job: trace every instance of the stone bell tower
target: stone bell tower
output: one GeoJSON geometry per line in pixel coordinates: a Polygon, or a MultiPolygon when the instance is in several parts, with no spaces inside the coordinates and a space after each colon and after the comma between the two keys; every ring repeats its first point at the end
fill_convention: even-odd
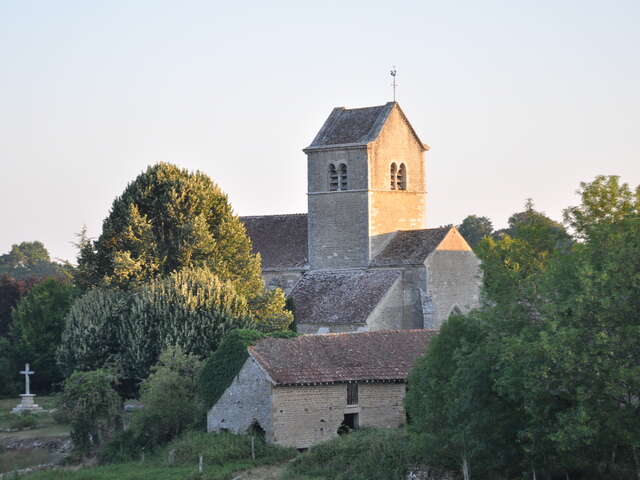
{"type": "Polygon", "coordinates": [[[422,143],[396,102],[390,102],[381,106],[351,109],[340,107],[334,109],[311,144],[303,150],[307,154],[308,168],[308,257],[311,270],[366,267],[398,230],[415,230],[425,228],[426,192],[424,154],[430,147],[422,143]]]}

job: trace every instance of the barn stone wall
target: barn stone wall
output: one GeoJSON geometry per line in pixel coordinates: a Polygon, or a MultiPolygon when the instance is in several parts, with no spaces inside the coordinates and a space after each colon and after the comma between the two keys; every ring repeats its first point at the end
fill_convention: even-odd
{"type": "Polygon", "coordinates": [[[238,434],[246,432],[256,420],[266,433],[266,441],[273,442],[273,428],[271,402],[272,385],[264,371],[253,358],[249,357],[232,383],[223,394],[218,401],[209,411],[207,415],[207,432],[217,432],[225,430],[238,434]]]}
{"type": "Polygon", "coordinates": [[[346,397],[346,384],[277,387],[273,387],[273,443],[300,448],[308,448],[320,442],[335,438],[346,413],[359,413],[359,427],[395,428],[405,423],[405,415],[403,404],[405,385],[393,383],[360,383],[359,388],[359,404],[355,406],[347,406],[346,397]]]}

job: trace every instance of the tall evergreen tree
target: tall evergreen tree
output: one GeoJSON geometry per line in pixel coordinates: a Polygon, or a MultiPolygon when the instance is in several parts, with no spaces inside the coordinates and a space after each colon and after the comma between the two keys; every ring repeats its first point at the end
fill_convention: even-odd
{"type": "Polygon", "coordinates": [[[165,162],[150,167],[127,186],[123,193],[114,200],[110,213],[103,223],[102,233],[96,241],[82,241],[78,265],[78,283],[85,288],[100,285],[110,285],[126,289],[186,268],[207,267],[223,281],[231,281],[238,292],[250,298],[262,294],[263,286],[261,277],[259,256],[252,254],[251,243],[240,220],[234,215],[226,195],[202,172],[193,173],[165,162]]]}

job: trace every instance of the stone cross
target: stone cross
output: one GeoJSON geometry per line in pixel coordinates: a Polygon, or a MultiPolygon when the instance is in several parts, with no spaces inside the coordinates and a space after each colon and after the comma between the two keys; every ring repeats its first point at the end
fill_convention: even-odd
{"type": "Polygon", "coordinates": [[[30,382],[29,375],[31,375],[35,373],[36,372],[30,371],[29,364],[25,364],[25,370],[24,370],[19,373],[25,375],[25,383],[26,395],[30,395],[30,382]]]}

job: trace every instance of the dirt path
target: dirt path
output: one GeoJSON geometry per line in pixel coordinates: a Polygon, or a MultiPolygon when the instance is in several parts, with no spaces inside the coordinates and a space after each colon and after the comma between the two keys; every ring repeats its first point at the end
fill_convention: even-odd
{"type": "Polygon", "coordinates": [[[233,478],[233,480],[279,480],[286,467],[286,464],[279,464],[281,465],[276,465],[260,467],[240,473],[233,478]]]}

